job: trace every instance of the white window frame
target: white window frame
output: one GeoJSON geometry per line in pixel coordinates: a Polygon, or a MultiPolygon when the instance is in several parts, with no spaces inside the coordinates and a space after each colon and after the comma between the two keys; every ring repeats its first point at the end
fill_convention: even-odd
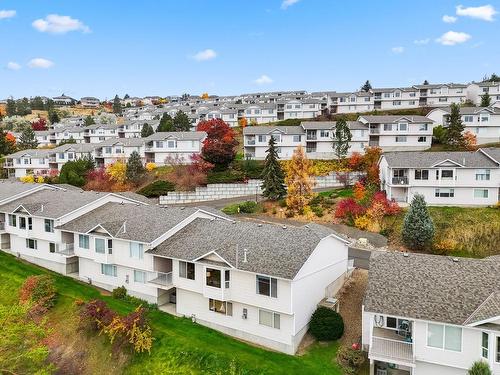
{"type": "Polygon", "coordinates": [[[102,238],[95,238],[94,241],[94,249],[96,253],[101,254],[106,254],[106,239],[102,238]],[[96,250],[98,249],[97,244],[99,240],[99,242],[102,241],[103,243],[103,250],[101,251],[96,250]]]}
{"type": "Polygon", "coordinates": [[[144,258],[144,247],[142,243],[134,242],[130,242],[129,245],[129,257],[135,259],[140,260],[144,258]]]}
{"type": "Polygon", "coordinates": [[[113,277],[117,277],[117,267],[116,265],[108,264],[101,263],[101,274],[105,276],[113,277]],[[109,267],[111,267],[111,274],[106,273],[105,270],[109,270],[109,267]]]}
{"type": "Polygon", "coordinates": [[[490,334],[487,332],[482,332],[481,337],[481,357],[487,359],[489,359],[489,338],[490,334]],[[486,341],[487,339],[486,346],[485,348],[484,344],[483,339],[486,334],[486,341]]]}
{"type": "Polygon", "coordinates": [[[34,250],[37,250],[37,241],[36,239],[26,238],[26,248],[34,250]],[[32,243],[33,245],[33,247],[29,245],[32,243]]]}
{"type": "Polygon", "coordinates": [[[88,235],[80,234],[79,235],[79,240],[78,245],[79,243],[79,248],[85,249],[89,249],[90,247],[90,239],[88,235]],[[86,247],[81,245],[84,242],[86,242],[86,247]]]}
{"type": "Polygon", "coordinates": [[[137,283],[145,284],[147,281],[147,275],[145,271],[139,270],[134,270],[134,282],[137,283]],[[141,275],[141,277],[138,277],[138,275],[141,275]]]}
{"type": "Polygon", "coordinates": [[[258,316],[259,325],[263,325],[272,328],[276,329],[280,329],[281,327],[281,317],[279,313],[272,311],[263,309],[259,309],[258,316]],[[261,313],[266,314],[271,314],[271,324],[265,324],[261,318],[261,313]]]}
{"type": "Polygon", "coordinates": [[[436,323],[431,323],[427,322],[426,346],[429,348],[436,349],[444,351],[449,351],[453,352],[460,353],[463,351],[463,331],[462,327],[436,323]],[[460,350],[450,349],[445,346],[447,346],[446,341],[446,336],[447,328],[459,329],[460,331],[460,350]],[[442,335],[442,345],[441,347],[437,346],[433,346],[429,345],[429,327],[430,325],[439,326],[441,326],[443,334],[442,335]]]}
{"type": "Polygon", "coordinates": [[[474,188],[473,191],[473,195],[474,199],[485,199],[489,198],[489,189],[485,188],[474,188]],[[476,195],[476,192],[478,192],[481,191],[483,192],[483,195],[481,196],[476,195]],[[484,192],[486,192],[486,196],[485,197],[484,192]]]}
{"type": "Polygon", "coordinates": [[[273,298],[277,298],[278,290],[278,279],[267,276],[260,275],[256,275],[256,294],[259,295],[273,298]],[[259,281],[264,281],[267,279],[269,283],[269,294],[260,293],[259,290],[259,281]]]}

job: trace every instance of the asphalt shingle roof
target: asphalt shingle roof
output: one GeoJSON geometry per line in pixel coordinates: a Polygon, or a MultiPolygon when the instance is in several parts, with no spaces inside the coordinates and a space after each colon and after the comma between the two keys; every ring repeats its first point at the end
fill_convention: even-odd
{"type": "Polygon", "coordinates": [[[458,164],[463,165],[467,168],[493,168],[498,167],[498,164],[480,152],[464,152],[460,151],[454,152],[434,152],[412,151],[406,151],[404,152],[389,152],[383,154],[388,163],[389,167],[394,168],[430,168],[435,165],[448,159],[458,164]]]}
{"type": "Polygon", "coordinates": [[[391,123],[406,119],[407,121],[415,123],[432,123],[434,121],[425,116],[401,115],[369,115],[365,116],[359,116],[364,119],[370,123],[391,123]]]}
{"type": "MultiPolygon", "coordinates": [[[[331,129],[335,127],[336,123],[336,121],[304,121],[300,123],[302,127],[307,130],[324,129],[331,129]]],[[[352,130],[357,129],[366,130],[367,126],[364,124],[358,121],[347,121],[348,127],[352,130]]]]}
{"type": "Polygon", "coordinates": [[[276,130],[277,131],[287,135],[296,134],[305,134],[304,129],[300,126],[248,126],[243,129],[243,134],[246,135],[269,134],[276,130]]]}
{"type": "Polygon", "coordinates": [[[202,140],[207,136],[206,132],[195,131],[193,132],[158,132],[153,134],[148,137],[144,138],[146,142],[158,140],[170,139],[189,140],[202,140]]]}

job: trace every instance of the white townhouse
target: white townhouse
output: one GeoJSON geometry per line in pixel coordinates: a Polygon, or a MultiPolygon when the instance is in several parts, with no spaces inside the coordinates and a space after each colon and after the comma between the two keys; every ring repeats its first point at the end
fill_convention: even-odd
{"type": "Polygon", "coordinates": [[[248,122],[248,124],[255,122],[258,124],[264,123],[273,122],[277,121],[277,105],[273,103],[267,104],[252,104],[247,106],[244,112],[244,116],[248,122]]]}
{"type": "Polygon", "coordinates": [[[145,161],[145,139],[141,138],[112,138],[97,144],[93,144],[94,152],[93,154],[95,159],[96,165],[101,166],[106,166],[115,162],[118,160],[127,160],[133,152],[137,152],[143,161],[145,161]]]}
{"type": "Polygon", "coordinates": [[[329,108],[331,113],[347,113],[366,112],[374,110],[374,100],[372,92],[357,91],[359,92],[343,93],[329,93],[328,98],[329,108]]]}
{"type": "Polygon", "coordinates": [[[150,136],[142,139],[145,141],[145,154],[146,162],[153,162],[159,165],[165,165],[167,157],[168,158],[178,159],[184,163],[191,163],[191,155],[201,153],[203,142],[207,136],[206,132],[198,131],[192,131],[190,132],[158,132],[150,136]]]}
{"type": "Polygon", "coordinates": [[[374,110],[392,110],[404,108],[419,108],[419,90],[413,87],[408,87],[406,88],[390,88],[372,89],[373,95],[374,110]]]}
{"type": "Polygon", "coordinates": [[[239,125],[238,122],[238,110],[236,109],[231,109],[227,108],[229,109],[221,109],[221,119],[225,122],[231,127],[235,127],[239,125]]]}
{"type": "Polygon", "coordinates": [[[274,138],[276,142],[276,149],[279,157],[284,160],[291,159],[294,151],[299,145],[305,147],[305,140],[306,134],[304,129],[300,126],[248,126],[243,129],[244,147],[244,152],[245,158],[251,159],[262,160],[267,156],[266,149],[267,151],[270,137],[274,138]]]}
{"type": "Polygon", "coordinates": [[[419,91],[418,97],[419,99],[419,106],[435,107],[448,106],[453,103],[457,104],[464,103],[467,99],[467,85],[450,83],[451,84],[438,84],[416,85],[412,87],[419,91]]]}
{"type": "Polygon", "coordinates": [[[368,127],[370,135],[369,145],[379,147],[386,151],[397,151],[424,150],[430,148],[432,143],[433,125],[433,120],[424,116],[402,115],[368,115],[368,116],[359,116],[358,121],[364,124],[368,127]]]}
{"type": "Polygon", "coordinates": [[[381,189],[386,191],[388,198],[401,202],[410,203],[415,194],[422,194],[429,205],[446,205],[450,206],[463,205],[482,206],[495,204],[499,201],[500,173],[500,148],[486,148],[473,152],[392,152],[383,154],[378,163],[380,171],[381,189]]]}
{"type": "Polygon", "coordinates": [[[478,83],[471,83],[467,88],[467,99],[473,103],[478,106],[481,104],[481,97],[486,93],[488,93],[491,99],[491,104],[498,102],[500,102],[500,82],[480,82],[478,83]]]}
{"type": "Polygon", "coordinates": [[[57,145],[64,141],[68,141],[73,140],[77,143],[82,143],[86,142],[84,137],[86,128],[79,126],[65,126],[63,127],[58,127],[50,131],[49,137],[51,144],[57,145]]]}
{"type": "Polygon", "coordinates": [[[80,100],[80,104],[85,108],[99,108],[100,104],[100,100],[98,98],[94,97],[82,97],[80,100]]]}
{"type": "Polygon", "coordinates": [[[119,125],[117,129],[119,139],[120,138],[140,138],[143,126],[147,123],[152,127],[155,132],[160,122],[159,120],[145,120],[143,121],[128,121],[124,123],[119,125]]]}
{"type": "Polygon", "coordinates": [[[52,140],[54,137],[54,131],[52,130],[43,130],[41,131],[34,131],[36,139],[38,143],[38,148],[41,148],[49,146],[53,144],[54,144],[52,140]]]}
{"type": "Polygon", "coordinates": [[[84,132],[84,143],[99,143],[108,139],[118,137],[118,129],[120,125],[116,124],[93,124],[83,128],[84,132]]]}
{"type": "Polygon", "coordinates": [[[25,176],[29,174],[40,175],[49,175],[51,167],[49,164],[49,158],[53,153],[53,149],[28,149],[26,150],[22,150],[5,156],[4,167],[7,171],[8,177],[15,177],[17,178],[25,176]]]}
{"type": "Polygon", "coordinates": [[[69,143],[53,148],[49,156],[49,164],[52,169],[56,169],[60,171],[62,167],[65,163],[69,161],[74,161],[86,157],[86,158],[90,157],[95,158],[95,149],[96,145],[92,144],[80,143],[75,144],[69,143]]]}
{"type": "MultiPolygon", "coordinates": [[[[469,131],[476,136],[477,144],[493,143],[500,142],[500,108],[488,107],[461,107],[460,110],[461,119],[465,127],[464,132],[469,131]]],[[[436,123],[444,126],[448,126],[448,117],[451,113],[450,108],[437,108],[428,113],[427,117],[431,118],[436,123]]]]}
{"type": "Polygon", "coordinates": [[[175,207],[164,208],[134,199],[134,194],[125,195],[54,189],[34,192],[0,205],[0,212],[6,220],[4,250],[39,265],[109,290],[124,285],[130,294],[159,305],[161,310],[190,318],[194,321],[232,336],[293,355],[307,330],[310,318],[320,301],[337,293],[346,278],[348,269],[348,242],[327,228],[316,224],[295,227],[247,222],[236,222],[218,214],[203,209],[175,207]]]}
{"type": "Polygon", "coordinates": [[[389,252],[372,252],[370,261],[368,285],[362,309],[362,343],[370,361],[370,374],[379,375],[466,375],[475,361],[483,361],[489,364],[493,374],[500,374],[500,258],[496,256],[483,259],[461,258],[413,253],[389,252]]]}

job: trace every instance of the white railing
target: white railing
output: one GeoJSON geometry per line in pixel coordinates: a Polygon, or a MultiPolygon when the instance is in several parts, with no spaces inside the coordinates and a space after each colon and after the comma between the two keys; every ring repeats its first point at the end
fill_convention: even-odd
{"type": "Polygon", "coordinates": [[[163,272],[154,272],[148,282],[151,283],[163,286],[167,286],[172,285],[172,272],[165,273],[163,272]]]}
{"type": "Polygon", "coordinates": [[[372,343],[370,347],[369,356],[383,357],[389,360],[396,360],[413,363],[415,361],[413,351],[413,343],[409,342],[396,340],[385,338],[373,336],[372,339],[372,343]]]}
{"type": "Polygon", "coordinates": [[[0,222],[0,231],[6,230],[5,229],[5,222],[0,222]]]}
{"type": "Polygon", "coordinates": [[[56,252],[60,254],[68,256],[73,255],[74,255],[74,244],[72,243],[66,243],[68,244],[63,244],[60,246],[58,248],[56,252]]]}

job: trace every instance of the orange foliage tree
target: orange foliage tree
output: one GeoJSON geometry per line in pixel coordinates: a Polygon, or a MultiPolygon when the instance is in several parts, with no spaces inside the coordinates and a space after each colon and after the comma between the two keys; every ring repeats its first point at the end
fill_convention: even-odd
{"type": "Polygon", "coordinates": [[[471,132],[467,130],[463,135],[463,139],[464,145],[467,150],[471,151],[475,150],[475,149],[477,145],[477,139],[476,135],[471,132]]]}
{"type": "Polygon", "coordinates": [[[286,164],[286,170],[285,183],[287,187],[287,192],[286,203],[289,210],[295,214],[302,213],[312,198],[312,190],[313,186],[312,175],[312,163],[307,157],[302,146],[299,146],[294,150],[292,158],[289,163],[286,164]]]}

